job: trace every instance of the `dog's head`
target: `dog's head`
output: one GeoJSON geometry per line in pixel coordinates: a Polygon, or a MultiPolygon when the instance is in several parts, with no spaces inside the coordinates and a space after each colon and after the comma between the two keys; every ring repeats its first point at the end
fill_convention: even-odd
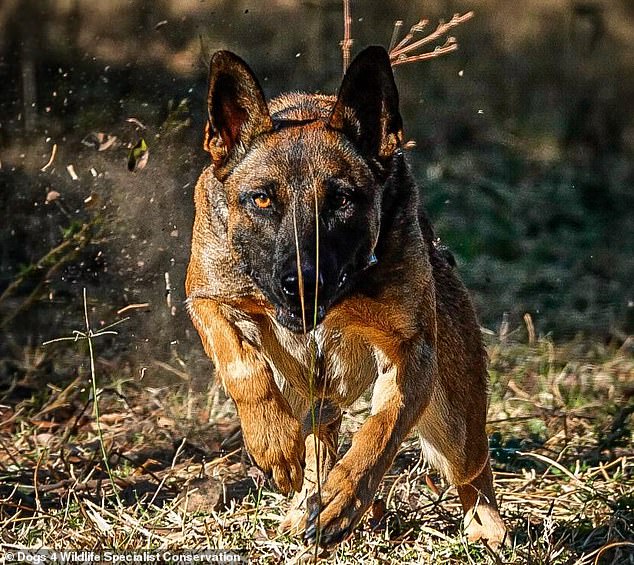
{"type": "Polygon", "coordinates": [[[211,61],[208,100],[208,121],[204,146],[212,155],[214,175],[222,183],[228,211],[228,235],[231,252],[238,263],[275,307],[278,322],[296,333],[321,322],[329,307],[352,290],[359,277],[376,262],[375,249],[379,235],[383,190],[393,156],[400,150],[402,135],[397,92],[388,55],[382,47],[369,47],[350,64],[336,98],[311,95],[289,95],[272,102],[270,110],[254,74],[240,58],[226,51],[216,52],[211,61]]]}

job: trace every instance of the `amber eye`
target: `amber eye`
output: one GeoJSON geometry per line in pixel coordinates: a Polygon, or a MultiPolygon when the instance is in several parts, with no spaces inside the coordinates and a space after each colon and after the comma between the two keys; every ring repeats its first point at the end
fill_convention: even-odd
{"type": "Polygon", "coordinates": [[[343,193],[340,193],[336,195],[334,200],[334,204],[336,208],[343,208],[347,206],[350,202],[350,200],[347,194],[343,193]]]}
{"type": "Polygon", "coordinates": [[[327,202],[327,207],[332,211],[339,211],[343,212],[352,207],[357,199],[356,195],[355,186],[348,179],[334,177],[326,180],[327,202]]]}
{"type": "Polygon", "coordinates": [[[253,201],[258,208],[262,209],[266,209],[271,207],[272,203],[271,199],[268,195],[264,194],[259,194],[254,196],[253,201]]]}

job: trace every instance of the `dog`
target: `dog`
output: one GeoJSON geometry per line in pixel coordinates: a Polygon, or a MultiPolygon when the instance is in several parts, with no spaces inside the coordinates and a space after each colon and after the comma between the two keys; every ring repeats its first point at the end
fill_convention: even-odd
{"type": "Polygon", "coordinates": [[[359,54],[347,69],[337,96],[299,93],[284,94],[268,102],[254,74],[243,60],[226,50],[214,53],[210,65],[205,146],[213,161],[201,174],[195,190],[195,218],[186,285],[188,311],[217,374],[237,408],[246,447],[260,468],[269,473],[282,493],[297,492],[280,530],[303,533],[306,542],[328,547],[348,538],[372,502],[382,478],[409,432],[418,429],[425,456],[457,489],[465,513],[465,532],[469,540],[484,540],[496,547],[506,535],[494,494],[485,423],[488,398],[486,358],[475,313],[450,253],[438,243],[405,158],[398,94],[387,51],[373,45],[359,54]],[[343,411],[372,386],[371,412],[342,458],[337,457],[338,433],[343,411]]]}

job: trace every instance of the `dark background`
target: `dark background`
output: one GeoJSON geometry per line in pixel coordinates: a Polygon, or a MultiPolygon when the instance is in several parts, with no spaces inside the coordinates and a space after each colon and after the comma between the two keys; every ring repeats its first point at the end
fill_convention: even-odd
{"type": "MultiPolygon", "coordinates": [[[[208,366],[183,307],[183,287],[193,216],[192,196],[195,179],[208,161],[201,148],[207,62],[214,49],[233,49],[253,66],[268,96],[295,89],[335,92],[341,77],[342,7],[340,1],[100,0],[4,0],[0,5],[0,300],[0,377],[12,376],[29,354],[45,366],[50,355],[37,357],[41,342],[84,329],[82,291],[86,287],[91,321],[95,330],[126,316],[131,316],[100,348],[101,362],[124,374],[161,373],[157,361],[176,361],[187,373],[206,373],[208,366]],[[150,149],[146,168],[133,173],[127,169],[129,151],[142,137],[150,149]],[[100,152],[98,134],[117,137],[113,144],[100,152]],[[147,304],[120,315],[116,312],[130,304],[147,304]],[[58,149],[53,163],[42,172],[55,144],[58,149]],[[69,164],[80,179],[71,179],[69,164]]],[[[408,155],[440,237],[454,251],[463,277],[474,295],[482,325],[496,332],[501,324],[520,337],[526,332],[522,316],[528,312],[538,332],[563,342],[579,334],[603,341],[622,341],[634,327],[633,195],[634,171],[634,4],[627,0],[498,0],[353,1],[353,54],[368,44],[389,44],[395,19],[405,20],[404,30],[425,16],[432,31],[438,20],[473,9],[475,18],[452,31],[461,51],[443,58],[396,68],[407,138],[417,143],[408,155]]],[[[55,372],[75,364],[70,348],[57,343],[55,372]]]]}

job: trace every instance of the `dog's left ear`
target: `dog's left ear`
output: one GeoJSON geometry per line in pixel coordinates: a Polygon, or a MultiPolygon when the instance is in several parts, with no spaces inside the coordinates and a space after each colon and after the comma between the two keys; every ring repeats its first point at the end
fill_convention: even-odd
{"type": "Polygon", "coordinates": [[[367,158],[388,159],[402,143],[402,119],[400,115],[398,94],[388,53],[381,46],[371,46],[362,51],[351,63],[345,75],[329,120],[329,126],[344,133],[359,149],[367,158]]]}

